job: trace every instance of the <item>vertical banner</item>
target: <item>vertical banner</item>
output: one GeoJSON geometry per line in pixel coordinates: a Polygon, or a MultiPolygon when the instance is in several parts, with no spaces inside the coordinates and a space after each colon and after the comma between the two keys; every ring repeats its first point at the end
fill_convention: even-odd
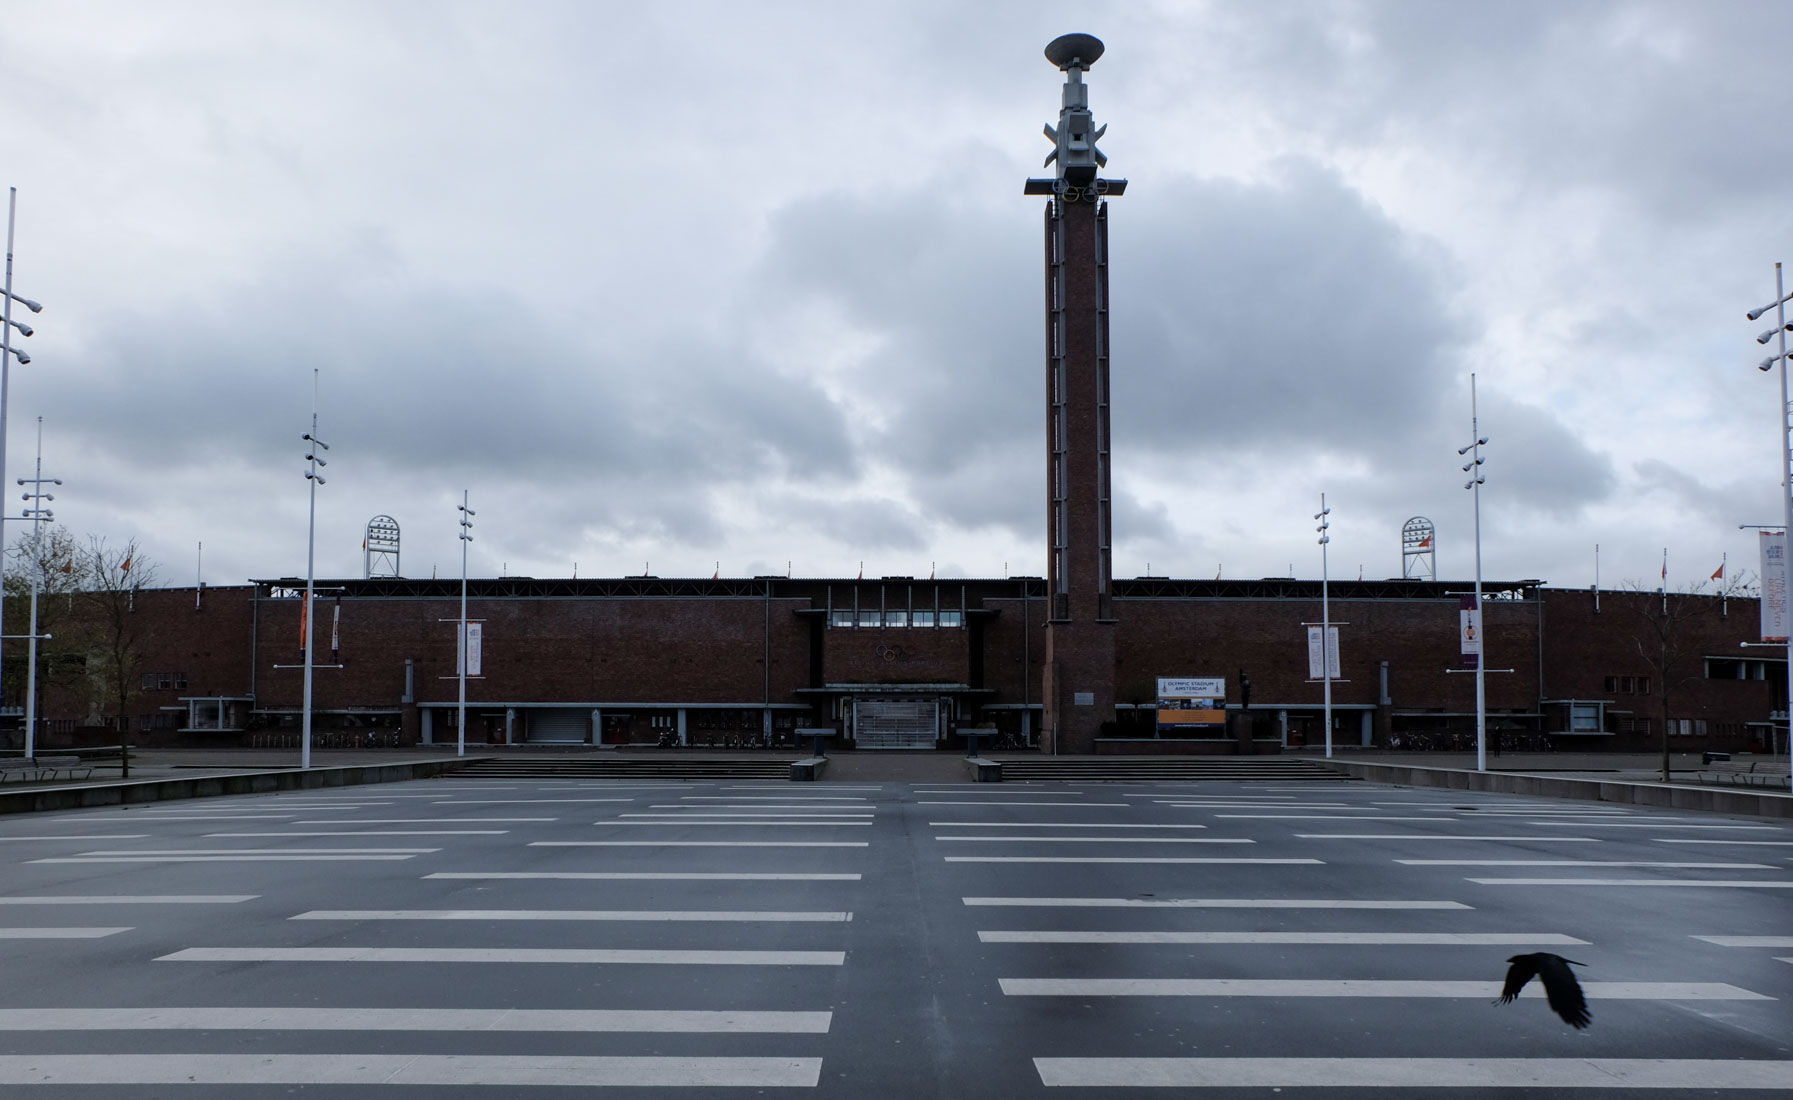
{"type": "Polygon", "coordinates": [[[299,660],[304,661],[307,648],[307,641],[309,626],[309,597],[305,594],[300,594],[301,612],[299,622],[300,631],[299,646],[299,660]]]}
{"type": "Polygon", "coordinates": [[[1483,636],[1481,612],[1473,595],[1460,596],[1459,626],[1460,630],[1460,651],[1463,668],[1472,670],[1478,667],[1483,650],[1483,636]]]}
{"type": "Polygon", "coordinates": [[[331,664],[340,664],[340,615],[341,599],[339,595],[334,600],[331,642],[331,664]]]}
{"type": "Polygon", "coordinates": [[[1322,627],[1310,625],[1307,629],[1308,643],[1308,678],[1313,681],[1328,678],[1341,680],[1338,626],[1328,627],[1324,647],[1321,639],[1322,627]]]}
{"type": "Polygon", "coordinates": [[[463,673],[468,676],[481,676],[482,648],[482,623],[469,621],[460,632],[461,642],[457,659],[457,675],[463,673]]]}
{"type": "Polygon", "coordinates": [[[1760,531],[1761,568],[1760,633],[1762,642],[1785,642],[1789,634],[1787,532],[1760,531]]]}

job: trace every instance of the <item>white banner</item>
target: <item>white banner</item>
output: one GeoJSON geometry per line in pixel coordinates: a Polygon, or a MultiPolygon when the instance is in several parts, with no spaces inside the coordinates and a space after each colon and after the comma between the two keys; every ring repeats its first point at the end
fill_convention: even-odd
{"type": "Polygon", "coordinates": [[[1478,608],[1474,610],[1460,610],[1460,653],[1464,656],[1478,656],[1483,652],[1481,614],[1478,608]]]}
{"type": "Polygon", "coordinates": [[[482,648],[482,623],[474,622],[466,622],[464,644],[458,646],[459,652],[457,656],[457,676],[465,667],[465,676],[481,676],[482,648]]]}
{"type": "Polygon", "coordinates": [[[1761,579],[1760,624],[1761,642],[1781,642],[1787,639],[1789,631],[1787,536],[1785,532],[1760,531],[1761,579]]]}
{"type": "Polygon", "coordinates": [[[1322,627],[1310,625],[1307,629],[1308,641],[1308,679],[1313,680],[1328,678],[1336,680],[1341,679],[1338,627],[1328,627],[1323,664],[1323,650],[1321,637],[1322,627]]]}

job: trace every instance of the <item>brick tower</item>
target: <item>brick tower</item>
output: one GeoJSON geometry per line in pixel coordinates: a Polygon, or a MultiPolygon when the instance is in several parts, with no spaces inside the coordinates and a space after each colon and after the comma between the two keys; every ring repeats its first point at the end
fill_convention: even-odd
{"type": "Polygon", "coordinates": [[[1045,164],[1057,164],[1056,178],[1027,180],[1025,194],[1049,196],[1045,214],[1047,458],[1049,610],[1042,689],[1043,707],[1042,752],[1091,753],[1101,725],[1114,719],[1115,633],[1111,587],[1112,525],[1110,479],[1107,197],[1123,194],[1127,181],[1098,178],[1107,158],[1095,146],[1105,129],[1094,127],[1082,74],[1103,54],[1103,43],[1088,34],[1061,35],[1046,47],[1046,59],[1067,74],[1058,126],[1044,128],[1054,147],[1045,164]]]}

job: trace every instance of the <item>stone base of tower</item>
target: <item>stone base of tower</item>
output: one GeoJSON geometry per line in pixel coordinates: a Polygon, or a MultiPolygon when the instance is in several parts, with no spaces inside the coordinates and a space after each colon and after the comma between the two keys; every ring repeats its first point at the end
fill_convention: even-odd
{"type": "Polygon", "coordinates": [[[1096,742],[1105,724],[1115,721],[1115,625],[1112,621],[1082,622],[1054,621],[1047,624],[1046,652],[1042,684],[1043,724],[1040,746],[1042,753],[1089,754],[1097,751],[1096,742]]]}

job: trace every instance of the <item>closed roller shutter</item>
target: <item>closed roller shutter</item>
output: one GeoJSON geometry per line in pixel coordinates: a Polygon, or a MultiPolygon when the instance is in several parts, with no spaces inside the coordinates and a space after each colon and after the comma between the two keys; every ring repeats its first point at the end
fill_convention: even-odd
{"type": "Polygon", "coordinates": [[[567,742],[584,743],[589,741],[591,726],[590,710],[585,709],[534,709],[529,711],[527,740],[531,742],[567,742]]]}
{"type": "Polygon", "coordinates": [[[934,750],[937,740],[937,701],[932,698],[919,699],[856,699],[854,732],[856,748],[864,749],[934,750]]]}

